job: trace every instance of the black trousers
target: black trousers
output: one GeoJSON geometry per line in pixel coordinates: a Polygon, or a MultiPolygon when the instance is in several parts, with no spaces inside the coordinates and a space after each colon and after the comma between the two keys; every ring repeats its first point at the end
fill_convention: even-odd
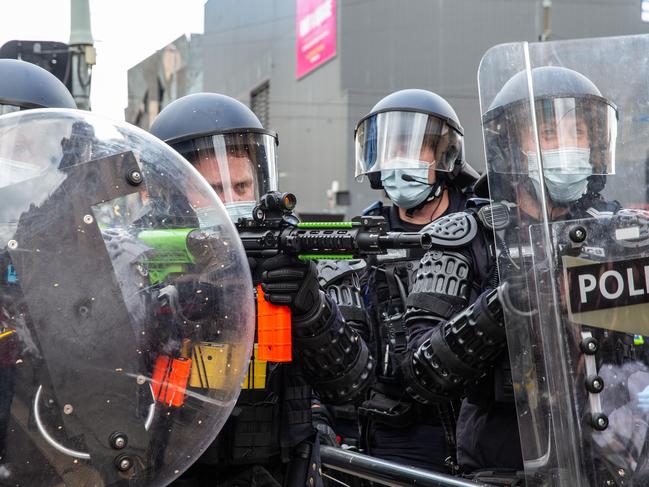
{"type": "Polygon", "coordinates": [[[457,457],[460,467],[467,472],[485,469],[502,469],[523,470],[523,465],[516,411],[514,403],[494,403],[490,405],[479,405],[471,403],[465,399],[462,404],[457,425],[457,440],[458,448],[457,457]]]}

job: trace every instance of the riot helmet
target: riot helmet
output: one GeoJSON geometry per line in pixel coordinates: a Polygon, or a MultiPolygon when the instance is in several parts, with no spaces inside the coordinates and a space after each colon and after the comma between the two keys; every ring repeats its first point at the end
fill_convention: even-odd
{"type": "Polygon", "coordinates": [[[486,153],[494,177],[510,177],[512,182],[521,181],[533,187],[538,196],[541,192],[541,174],[549,197],[555,204],[566,205],[579,200],[586,194],[598,194],[603,188],[606,175],[614,173],[618,114],[616,106],[604,97],[591,80],[576,71],[564,67],[546,66],[532,69],[530,79],[526,71],[519,72],[507,81],[495,97],[483,117],[486,153]],[[532,93],[534,100],[533,114],[530,101],[532,93]]]}
{"type": "MultiPolygon", "coordinates": [[[[278,143],[277,134],[264,129],[260,121],[250,109],[242,103],[228,96],[214,93],[199,93],[186,96],[175,101],[162,110],[151,126],[151,133],[167,143],[184,157],[205,177],[224,203],[231,217],[235,222],[241,217],[250,217],[255,204],[263,194],[277,189],[276,150],[278,143]]],[[[199,219],[209,220],[210,216],[202,212],[203,202],[196,200],[189,202],[195,207],[199,219]]]]}
{"type": "Polygon", "coordinates": [[[77,108],[72,96],[64,84],[48,71],[32,63],[14,59],[0,59],[0,115],[21,110],[37,108],[77,108]]]}
{"type": "Polygon", "coordinates": [[[462,173],[477,177],[476,173],[463,160],[463,129],[454,110],[448,102],[437,94],[421,89],[408,89],[395,92],[380,100],[363,119],[358,122],[354,133],[355,141],[356,177],[368,175],[372,189],[384,189],[397,206],[408,208],[416,207],[440,194],[445,180],[452,180],[462,173]],[[408,193],[401,204],[396,193],[408,193]]]}

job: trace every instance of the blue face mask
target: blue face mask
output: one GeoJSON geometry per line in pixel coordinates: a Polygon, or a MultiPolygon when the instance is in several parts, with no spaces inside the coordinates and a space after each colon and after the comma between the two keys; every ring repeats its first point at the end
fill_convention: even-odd
{"type": "MultiPolygon", "coordinates": [[[[578,200],[587,192],[588,178],[592,173],[592,167],[590,163],[590,149],[571,148],[542,151],[544,178],[545,186],[552,201],[556,203],[570,203],[578,200]]],[[[533,183],[537,194],[541,194],[540,183],[540,177],[535,153],[528,153],[528,165],[530,169],[529,176],[533,183]]]]}
{"type": "Polygon", "coordinates": [[[390,199],[397,207],[407,209],[414,208],[423,202],[430,194],[432,185],[428,181],[428,169],[395,169],[391,170],[383,170],[381,173],[381,180],[384,188],[390,199]],[[403,175],[409,176],[408,181],[402,178],[403,175]]]}

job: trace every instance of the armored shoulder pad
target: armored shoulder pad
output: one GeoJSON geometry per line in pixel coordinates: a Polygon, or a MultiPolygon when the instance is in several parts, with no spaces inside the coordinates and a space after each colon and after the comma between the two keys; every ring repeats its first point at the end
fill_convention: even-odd
{"type": "Polygon", "coordinates": [[[317,266],[318,277],[320,285],[324,288],[337,282],[353,274],[359,274],[363,272],[366,267],[365,261],[360,259],[353,260],[322,260],[318,261],[317,266]]]}
{"type": "Polygon", "coordinates": [[[372,215],[378,215],[380,216],[382,214],[383,204],[381,201],[376,201],[363,210],[362,214],[363,216],[372,215]]]}
{"type": "Polygon", "coordinates": [[[475,218],[471,213],[465,212],[459,212],[444,216],[432,222],[419,231],[431,235],[433,247],[438,246],[446,248],[458,248],[464,246],[473,240],[477,234],[478,224],[475,218]]]}

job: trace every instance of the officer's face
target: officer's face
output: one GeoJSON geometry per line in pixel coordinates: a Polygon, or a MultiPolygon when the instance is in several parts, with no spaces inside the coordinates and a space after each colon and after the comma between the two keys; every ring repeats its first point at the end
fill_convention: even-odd
{"type": "Polygon", "coordinates": [[[541,149],[544,150],[557,149],[563,147],[575,147],[585,149],[589,147],[588,132],[588,128],[585,122],[579,118],[570,117],[563,119],[558,125],[552,124],[541,124],[539,132],[541,149]]]}
{"type": "MultiPolygon", "coordinates": [[[[253,166],[248,156],[230,154],[228,157],[228,169],[227,174],[222,174],[218,163],[213,157],[201,159],[195,166],[196,168],[216,192],[223,202],[256,201],[253,166]]],[[[200,202],[195,202],[197,207],[201,207],[200,202]]]]}

